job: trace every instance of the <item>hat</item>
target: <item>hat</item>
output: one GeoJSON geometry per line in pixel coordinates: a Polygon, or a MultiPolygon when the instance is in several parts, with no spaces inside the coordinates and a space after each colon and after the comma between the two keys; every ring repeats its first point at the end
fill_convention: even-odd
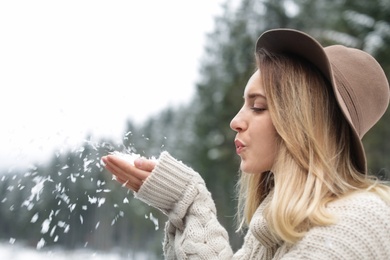
{"type": "Polygon", "coordinates": [[[353,135],[351,140],[356,157],[358,170],[367,174],[367,163],[364,148],[361,140],[367,132],[382,116],[385,112],[389,104],[390,93],[389,86],[386,76],[383,70],[376,60],[369,54],[358,49],[350,48],[340,45],[333,45],[325,48],[316,40],[305,33],[291,29],[275,29],[264,32],[258,39],[256,45],[256,51],[262,48],[272,52],[281,53],[291,53],[306,59],[319,69],[319,70],[331,84],[333,88],[337,102],[342,111],[344,116],[351,127],[353,135]]]}

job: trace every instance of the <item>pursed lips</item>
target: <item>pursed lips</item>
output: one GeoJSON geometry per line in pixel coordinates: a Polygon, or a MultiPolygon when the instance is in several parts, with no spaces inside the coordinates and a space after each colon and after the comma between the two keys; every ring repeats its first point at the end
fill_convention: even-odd
{"type": "Polygon", "coordinates": [[[242,152],[245,147],[245,145],[239,140],[237,139],[234,141],[236,149],[236,153],[239,154],[242,152]]]}

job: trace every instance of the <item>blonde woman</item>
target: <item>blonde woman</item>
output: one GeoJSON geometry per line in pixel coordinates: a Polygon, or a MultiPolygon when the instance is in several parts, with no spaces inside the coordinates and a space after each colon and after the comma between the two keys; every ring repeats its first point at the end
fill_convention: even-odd
{"type": "Polygon", "coordinates": [[[231,122],[231,128],[236,131],[235,148],[241,159],[241,178],[239,182],[239,224],[241,228],[248,227],[243,247],[234,254],[229,244],[227,232],[217,221],[215,205],[200,175],[163,151],[157,163],[144,159],[135,160],[134,166],[117,156],[111,155],[102,158],[108,170],[116,176],[117,180],[136,192],[136,197],[165,213],[169,217],[165,230],[164,253],[166,259],[390,259],[390,188],[369,177],[361,138],[379,119],[388,107],[390,94],[387,79],[379,64],[368,54],[360,50],[338,46],[323,47],[312,37],[302,32],[288,29],[269,30],[261,35],[256,44],[257,68],[244,89],[244,105],[231,122]]]}

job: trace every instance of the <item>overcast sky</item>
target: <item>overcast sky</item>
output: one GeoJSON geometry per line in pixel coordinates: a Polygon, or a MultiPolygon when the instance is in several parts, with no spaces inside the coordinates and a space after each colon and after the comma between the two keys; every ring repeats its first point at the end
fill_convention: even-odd
{"type": "Polygon", "coordinates": [[[50,0],[13,0],[0,2],[0,86],[2,91],[0,105],[0,113],[2,121],[0,129],[0,166],[25,165],[47,158],[60,149],[79,145],[89,133],[96,137],[122,138],[126,119],[130,118],[137,122],[141,122],[146,118],[160,111],[169,105],[175,105],[187,102],[194,93],[194,84],[197,78],[200,58],[203,53],[206,33],[211,32],[214,27],[214,17],[221,12],[221,0],[145,0],[141,1],[121,0],[68,0],[64,1],[50,0]]]}

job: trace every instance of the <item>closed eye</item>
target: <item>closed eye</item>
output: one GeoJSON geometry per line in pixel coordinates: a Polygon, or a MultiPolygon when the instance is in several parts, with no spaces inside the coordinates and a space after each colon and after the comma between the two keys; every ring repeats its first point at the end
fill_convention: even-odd
{"type": "Polygon", "coordinates": [[[255,112],[262,112],[266,110],[266,108],[255,107],[251,107],[251,110],[255,112]]]}

